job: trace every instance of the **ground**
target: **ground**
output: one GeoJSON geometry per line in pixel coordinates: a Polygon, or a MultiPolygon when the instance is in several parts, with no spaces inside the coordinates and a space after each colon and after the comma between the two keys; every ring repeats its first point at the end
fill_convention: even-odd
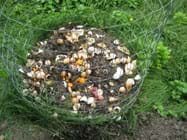
{"type": "MultiPolygon", "coordinates": [[[[187,138],[187,118],[182,120],[179,120],[175,118],[171,118],[167,117],[167,118],[162,117],[155,113],[144,113],[139,115],[138,123],[137,126],[133,132],[133,134],[122,134],[119,136],[115,136],[115,140],[186,140],[187,138]]],[[[11,140],[59,140],[54,138],[49,134],[49,133],[44,130],[42,130],[35,126],[18,126],[14,125],[9,127],[11,128],[7,128],[7,123],[5,122],[1,122],[0,128],[0,132],[1,134],[7,130],[8,129],[11,133],[11,137],[10,135],[11,140]],[[28,129],[30,131],[23,131],[24,129],[28,129]]]]}
{"type": "Polygon", "coordinates": [[[174,118],[167,118],[161,117],[157,114],[154,114],[151,113],[147,114],[143,114],[139,117],[141,118],[135,131],[135,139],[138,140],[149,140],[147,139],[154,140],[183,140],[187,139],[187,119],[182,120],[178,120],[174,118]]]}

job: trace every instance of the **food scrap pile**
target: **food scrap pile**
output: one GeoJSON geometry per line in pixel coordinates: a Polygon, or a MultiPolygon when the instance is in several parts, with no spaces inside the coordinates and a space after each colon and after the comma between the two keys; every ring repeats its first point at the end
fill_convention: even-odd
{"type": "Polygon", "coordinates": [[[105,34],[107,33],[95,28],[88,28],[81,25],[70,25],[63,27],[53,32],[49,39],[38,43],[36,48],[35,46],[28,55],[26,64],[18,70],[23,74],[24,80],[23,80],[25,88],[23,90],[23,95],[27,96],[31,96],[36,100],[43,100],[45,96],[54,104],[62,108],[65,107],[65,103],[69,102],[71,106],[69,109],[76,113],[78,112],[82,112],[90,114],[95,113],[100,113],[121,112],[120,103],[122,99],[127,98],[128,94],[134,94],[130,92],[139,82],[141,78],[137,71],[136,60],[132,60],[129,50],[117,39],[113,39],[105,34]]]}

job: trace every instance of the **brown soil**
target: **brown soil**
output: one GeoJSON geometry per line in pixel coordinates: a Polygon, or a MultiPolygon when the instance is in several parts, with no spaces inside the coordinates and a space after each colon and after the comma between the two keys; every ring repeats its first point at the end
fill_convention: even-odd
{"type": "Polygon", "coordinates": [[[144,114],[140,116],[140,120],[138,126],[135,131],[135,137],[133,137],[137,140],[186,140],[187,138],[187,118],[183,120],[178,120],[174,118],[163,118],[156,114],[148,114],[146,115],[144,114]]]}
{"type": "MultiPolygon", "coordinates": [[[[178,120],[174,118],[164,118],[159,116],[158,114],[149,113],[147,114],[141,114],[139,117],[138,125],[135,130],[134,129],[133,135],[127,134],[122,134],[119,136],[114,137],[115,140],[186,140],[187,138],[187,118],[182,120],[178,120]]],[[[53,138],[48,134],[48,132],[44,131],[32,126],[32,127],[23,128],[16,126],[12,126],[14,127],[9,128],[12,140],[58,140],[53,138]]],[[[5,123],[1,123],[0,128],[0,135],[4,133],[7,128],[5,123]]],[[[94,138],[90,138],[90,135],[88,134],[86,139],[92,140],[94,138]]],[[[77,136],[77,138],[79,137],[81,136],[77,136]]]]}

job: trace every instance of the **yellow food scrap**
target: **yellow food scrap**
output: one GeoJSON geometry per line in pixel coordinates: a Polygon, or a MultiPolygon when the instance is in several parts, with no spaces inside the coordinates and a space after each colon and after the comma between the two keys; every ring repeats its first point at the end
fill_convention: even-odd
{"type": "Polygon", "coordinates": [[[83,60],[82,59],[78,59],[76,62],[77,65],[82,65],[83,64],[83,60]]]}
{"type": "Polygon", "coordinates": [[[82,77],[80,77],[76,79],[75,82],[83,84],[87,81],[87,79],[82,77]]]}
{"type": "Polygon", "coordinates": [[[68,83],[68,85],[67,86],[71,88],[73,87],[73,84],[72,83],[68,83]]]}

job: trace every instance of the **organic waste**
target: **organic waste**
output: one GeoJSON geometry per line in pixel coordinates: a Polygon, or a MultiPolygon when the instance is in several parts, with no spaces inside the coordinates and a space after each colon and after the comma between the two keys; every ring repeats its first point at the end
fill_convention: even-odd
{"type": "Polygon", "coordinates": [[[28,55],[26,64],[20,67],[19,71],[23,74],[23,81],[24,85],[23,94],[25,96],[30,96],[37,101],[40,101],[46,99],[51,100],[51,103],[65,109],[65,103],[70,103],[70,108],[66,108],[76,113],[80,112],[89,114],[98,113],[118,113],[121,109],[121,101],[129,96],[129,94],[133,94],[133,89],[137,86],[141,79],[141,77],[137,70],[136,60],[132,58],[128,49],[118,39],[114,39],[101,30],[96,28],[89,28],[82,25],[74,25],[70,24],[66,27],[62,27],[54,31],[50,37],[50,38],[37,43],[37,47],[34,47],[28,55]]]}

